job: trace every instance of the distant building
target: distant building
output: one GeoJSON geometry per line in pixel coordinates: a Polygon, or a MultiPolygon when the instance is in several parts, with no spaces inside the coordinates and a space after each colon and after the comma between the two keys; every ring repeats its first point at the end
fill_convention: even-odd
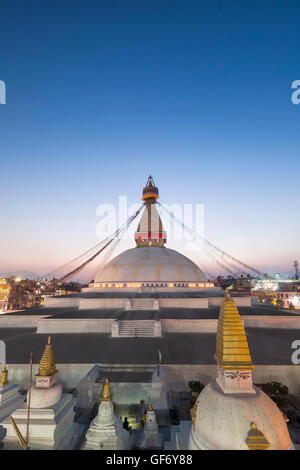
{"type": "Polygon", "coordinates": [[[273,305],[285,308],[296,309],[300,309],[300,280],[266,280],[262,281],[258,281],[252,290],[251,294],[258,297],[259,303],[273,304],[273,305]]]}
{"type": "Polygon", "coordinates": [[[4,311],[5,310],[7,309],[8,304],[8,300],[9,296],[10,288],[9,284],[6,279],[0,279],[0,310],[4,311]]]}

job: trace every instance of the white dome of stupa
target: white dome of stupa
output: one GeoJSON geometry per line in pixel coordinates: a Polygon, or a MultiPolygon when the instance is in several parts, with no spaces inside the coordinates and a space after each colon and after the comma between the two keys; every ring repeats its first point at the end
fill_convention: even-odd
{"type": "Polygon", "coordinates": [[[111,260],[104,268],[99,271],[95,278],[95,282],[209,282],[206,276],[201,270],[193,261],[176,251],[165,247],[151,246],[140,246],[125,251],[111,260]]]}
{"type": "Polygon", "coordinates": [[[116,423],[117,419],[118,419],[115,414],[114,411],[113,403],[110,401],[101,401],[98,408],[98,413],[94,421],[95,423],[100,425],[104,427],[107,426],[111,426],[116,423]]]}
{"type": "Polygon", "coordinates": [[[205,387],[198,397],[195,425],[191,432],[189,446],[190,449],[215,450],[248,450],[246,440],[252,421],[262,433],[270,444],[269,450],[291,450],[293,447],[286,424],[285,419],[275,403],[263,392],[254,385],[255,394],[236,393],[230,394],[225,394],[215,380],[205,387]]]}
{"type": "MultiPolygon", "coordinates": [[[[39,387],[33,386],[31,392],[31,399],[30,404],[31,408],[47,408],[52,406],[59,402],[61,398],[62,394],[62,386],[60,382],[56,382],[55,384],[48,388],[39,387]]],[[[28,402],[28,395],[27,397],[27,404],[28,402]]]]}

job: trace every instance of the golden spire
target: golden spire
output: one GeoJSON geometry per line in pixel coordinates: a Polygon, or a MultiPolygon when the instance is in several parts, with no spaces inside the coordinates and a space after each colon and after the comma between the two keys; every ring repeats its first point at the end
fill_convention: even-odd
{"type": "Polygon", "coordinates": [[[222,302],[220,312],[217,329],[216,352],[214,357],[220,367],[224,370],[251,370],[255,367],[252,361],[245,332],[243,323],[237,308],[234,302],[230,297],[228,290],[226,288],[225,298],[222,302]]]}
{"type": "Polygon", "coordinates": [[[48,343],[46,346],[40,362],[38,372],[38,376],[48,377],[52,375],[57,371],[55,366],[53,354],[51,341],[51,337],[49,335],[48,339],[48,343]]]}
{"type": "Polygon", "coordinates": [[[145,208],[143,212],[136,232],[134,236],[136,243],[138,247],[163,247],[166,242],[167,236],[164,230],[161,219],[155,205],[159,195],[158,189],[155,184],[151,175],[150,174],[146,185],[143,190],[143,196],[142,198],[145,204],[145,208]]]}
{"type": "Polygon", "coordinates": [[[250,451],[251,450],[267,450],[270,446],[270,444],[262,432],[257,429],[256,425],[252,421],[251,426],[251,428],[248,433],[245,441],[250,451]]]}
{"type": "Polygon", "coordinates": [[[156,187],[152,176],[150,175],[149,175],[146,186],[143,189],[143,193],[142,200],[145,201],[150,204],[154,204],[159,197],[159,191],[157,187],[156,187]]]}
{"type": "Polygon", "coordinates": [[[191,417],[193,428],[195,429],[196,418],[197,414],[198,401],[197,399],[194,405],[190,410],[191,417]]]}
{"type": "Polygon", "coordinates": [[[2,386],[6,384],[7,382],[8,384],[8,372],[6,368],[6,366],[4,366],[4,368],[1,373],[0,384],[0,386],[2,386]]]}
{"type": "Polygon", "coordinates": [[[151,403],[149,406],[149,411],[153,411],[153,407],[151,403]]]}
{"type": "Polygon", "coordinates": [[[103,386],[101,397],[101,401],[110,401],[112,396],[109,381],[109,380],[106,376],[105,383],[103,386]]]}

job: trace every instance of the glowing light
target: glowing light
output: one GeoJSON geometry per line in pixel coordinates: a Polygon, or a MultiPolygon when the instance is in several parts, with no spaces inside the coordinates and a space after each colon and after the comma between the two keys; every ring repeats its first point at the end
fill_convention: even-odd
{"type": "Polygon", "coordinates": [[[300,307],[300,296],[293,296],[288,300],[290,300],[292,304],[296,307],[300,307]]]}
{"type": "Polygon", "coordinates": [[[269,280],[265,280],[267,281],[262,281],[257,283],[253,288],[252,290],[256,291],[257,290],[272,290],[274,291],[279,289],[279,287],[278,282],[276,282],[269,280]]]}

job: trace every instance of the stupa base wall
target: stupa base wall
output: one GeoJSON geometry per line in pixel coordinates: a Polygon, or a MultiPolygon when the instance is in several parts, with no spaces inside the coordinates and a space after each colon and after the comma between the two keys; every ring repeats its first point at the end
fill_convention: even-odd
{"type": "Polygon", "coordinates": [[[23,405],[26,397],[18,392],[19,386],[15,384],[8,382],[8,383],[0,387],[0,422],[13,413],[17,409],[23,405]]]}
{"type": "MultiPolygon", "coordinates": [[[[57,449],[61,450],[73,447],[72,442],[74,439],[74,445],[78,438],[76,434],[76,430],[78,426],[74,426],[74,407],[77,400],[71,394],[63,394],[59,402],[49,408],[31,409],[30,414],[29,437],[29,448],[40,448],[57,449]]],[[[23,437],[26,436],[27,422],[27,407],[25,404],[23,407],[16,410],[12,415],[23,437]]],[[[15,431],[8,417],[2,424],[8,431],[3,443],[8,443],[17,442],[15,431]]]]}
{"type": "Polygon", "coordinates": [[[114,425],[106,427],[102,427],[92,424],[87,432],[85,441],[82,447],[82,450],[128,450],[129,446],[130,433],[122,428],[122,422],[120,421],[114,425]]]}

